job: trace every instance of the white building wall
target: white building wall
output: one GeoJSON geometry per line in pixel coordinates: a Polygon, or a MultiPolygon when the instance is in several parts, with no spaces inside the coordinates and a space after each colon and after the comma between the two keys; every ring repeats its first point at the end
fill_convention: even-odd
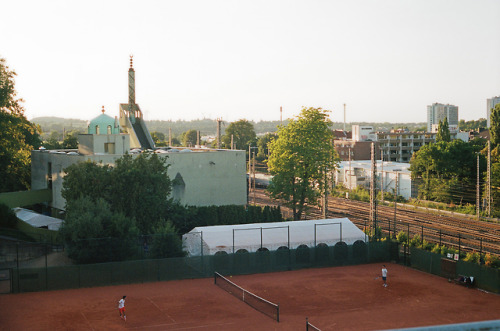
{"type": "Polygon", "coordinates": [[[495,104],[500,104],[500,96],[498,96],[488,99],[487,100],[487,127],[490,128],[491,122],[490,124],[491,110],[497,105],[495,104]]]}
{"type": "MultiPolygon", "coordinates": [[[[247,204],[245,151],[232,150],[217,151],[213,151],[157,154],[161,157],[168,157],[167,163],[171,165],[168,170],[169,177],[173,180],[177,177],[182,178],[183,186],[174,190],[172,197],[184,205],[200,206],[217,205],[242,205],[247,204]]],[[[44,189],[49,187],[49,178],[52,178],[52,201],[49,205],[60,210],[65,210],[65,201],[61,195],[62,186],[65,168],[72,164],[89,160],[104,164],[112,164],[122,155],[70,155],[65,152],[47,151],[32,151],[32,189],[44,189]]]]}
{"type": "MultiPolygon", "coordinates": [[[[410,163],[386,162],[377,161],[377,189],[381,190],[383,184],[383,191],[386,192],[394,193],[396,186],[396,177],[398,177],[398,195],[402,196],[406,199],[411,199],[411,189],[412,185],[411,174],[409,170],[410,163]]],[[[336,184],[341,184],[350,189],[354,189],[358,186],[363,186],[368,189],[371,178],[371,161],[341,161],[337,171],[336,184]]]]}

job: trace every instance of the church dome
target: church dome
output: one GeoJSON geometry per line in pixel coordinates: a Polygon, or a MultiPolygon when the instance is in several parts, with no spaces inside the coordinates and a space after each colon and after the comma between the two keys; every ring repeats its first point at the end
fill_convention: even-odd
{"type": "Polygon", "coordinates": [[[102,114],[95,118],[91,120],[88,126],[88,134],[119,134],[120,132],[118,121],[110,116],[105,114],[104,105],[102,109],[102,114]]]}

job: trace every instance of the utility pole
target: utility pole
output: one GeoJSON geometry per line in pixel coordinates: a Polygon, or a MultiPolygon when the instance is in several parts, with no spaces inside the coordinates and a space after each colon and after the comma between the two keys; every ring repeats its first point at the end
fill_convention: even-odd
{"type": "Polygon", "coordinates": [[[381,150],[381,184],[381,202],[383,205],[384,201],[384,180],[383,163],[383,151],[381,147],[381,150]]]}
{"type": "Polygon", "coordinates": [[[323,189],[324,187],[322,206],[322,215],[323,219],[326,219],[327,218],[328,206],[328,187],[329,189],[328,180],[328,174],[326,170],[325,169],[324,176],[324,180],[323,189]]]}
{"type": "Polygon", "coordinates": [[[399,173],[397,172],[395,172],[396,178],[395,184],[394,199],[394,236],[396,236],[396,230],[397,212],[397,199],[399,188],[399,173]]]}
{"type": "Polygon", "coordinates": [[[217,118],[217,149],[220,149],[221,147],[221,126],[222,118],[217,118]]]}
{"type": "Polygon", "coordinates": [[[477,219],[480,220],[480,182],[479,157],[479,153],[477,153],[477,181],[476,200],[476,207],[477,219]]]}
{"type": "Polygon", "coordinates": [[[169,147],[173,146],[172,145],[172,131],[170,127],[169,129],[169,147]]]}
{"type": "Polygon", "coordinates": [[[256,195],[255,197],[256,186],[256,173],[255,169],[256,159],[256,154],[254,151],[253,156],[253,202],[254,206],[255,204],[256,195]]]}
{"type": "Polygon", "coordinates": [[[231,149],[234,149],[234,136],[232,133],[231,138],[231,149]]]}
{"type": "Polygon", "coordinates": [[[375,145],[372,141],[371,146],[371,169],[370,192],[370,220],[373,225],[374,234],[375,238],[377,235],[376,231],[377,227],[377,223],[376,216],[377,218],[376,207],[376,170],[375,149],[375,145]]]}
{"type": "Polygon", "coordinates": [[[491,144],[489,140],[488,141],[488,147],[487,166],[487,214],[489,218],[491,215],[491,144]]]}
{"type": "Polygon", "coordinates": [[[197,145],[199,148],[200,144],[200,130],[197,130],[197,145]]]}
{"type": "Polygon", "coordinates": [[[343,129],[345,133],[346,130],[346,105],[344,102],[343,106],[344,104],[344,122],[343,129]]]}
{"type": "Polygon", "coordinates": [[[352,173],[351,162],[351,150],[350,146],[348,150],[349,156],[348,155],[349,165],[349,190],[352,190],[352,182],[351,180],[352,176],[351,171],[352,173]]]}
{"type": "Polygon", "coordinates": [[[248,193],[248,202],[250,202],[250,198],[249,197],[252,187],[251,168],[251,147],[249,144],[248,157],[248,193]]]}

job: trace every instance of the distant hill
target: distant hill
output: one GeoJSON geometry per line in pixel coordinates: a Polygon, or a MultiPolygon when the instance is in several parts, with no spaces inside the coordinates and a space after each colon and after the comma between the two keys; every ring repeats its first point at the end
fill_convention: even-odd
{"type": "MultiPolygon", "coordinates": [[[[178,137],[182,133],[192,129],[200,131],[201,135],[205,135],[216,136],[217,126],[216,120],[212,119],[200,119],[198,120],[186,121],[182,120],[174,121],[167,121],[159,120],[145,121],[150,132],[156,131],[161,132],[167,135],[170,128],[174,137],[178,137]]],[[[45,134],[55,131],[62,133],[64,128],[68,132],[73,130],[86,131],[87,127],[87,121],[76,119],[68,119],[56,117],[38,117],[32,119],[31,122],[40,125],[45,134]]],[[[346,130],[350,131],[352,125],[356,124],[366,126],[372,126],[378,131],[387,131],[398,128],[407,128],[412,131],[426,127],[426,122],[416,123],[390,123],[386,122],[382,123],[355,122],[346,124],[346,130]]],[[[255,122],[251,121],[257,134],[263,134],[269,132],[275,132],[280,123],[279,121],[263,121],[255,122]]],[[[333,122],[333,129],[343,129],[344,124],[340,122],[333,122]]],[[[222,134],[224,134],[225,128],[231,123],[224,121],[221,127],[222,134]]],[[[287,125],[287,121],[283,121],[283,125],[287,125]]]]}
{"type": "Polygon", "coordinates": [[[87,126],[87,121],[82,120],[78,119],[68,119],[57,117],[36,117],[31,120],[31,122],[41,126],[43,133],[49,133],[53,131],[62,132],[64,128],[66,131],[79,130],[86,130],[87,126]]]}

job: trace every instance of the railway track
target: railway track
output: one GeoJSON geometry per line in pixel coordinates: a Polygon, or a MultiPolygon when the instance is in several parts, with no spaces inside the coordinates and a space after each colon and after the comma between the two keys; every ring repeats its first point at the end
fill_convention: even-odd
{"type": "MultiPolygon", "coordinates": [[[[462,251],[472,251],[485,252],[500,255],[500,223],[480,221],[465,217],[435,214],[422,211],[411,208],[401,208],[397,205],[396,214],[393,206],[377,205],[377,225],[385,234],[393,234],[402,231],[409,233],[411,238],[417,234],[423,239],[430,243],[443,245],[456,248],[462,251]]],[[[369,226],[370,204],[366,202],[329,197],[327,218],[347,217],[362,230],[369,226]]],[[[263,188],[257,188],[249,194],[250,202],[259,205],[280,205],[278,201],[271,200],[263,188]]],[[[317,208],[308,208],[305,218],[314,219],[322,218],[322,212],[317,208]]],[[[292,217],[292,213],[288,208],[280,206],[285,217],[292,217]]]]}

